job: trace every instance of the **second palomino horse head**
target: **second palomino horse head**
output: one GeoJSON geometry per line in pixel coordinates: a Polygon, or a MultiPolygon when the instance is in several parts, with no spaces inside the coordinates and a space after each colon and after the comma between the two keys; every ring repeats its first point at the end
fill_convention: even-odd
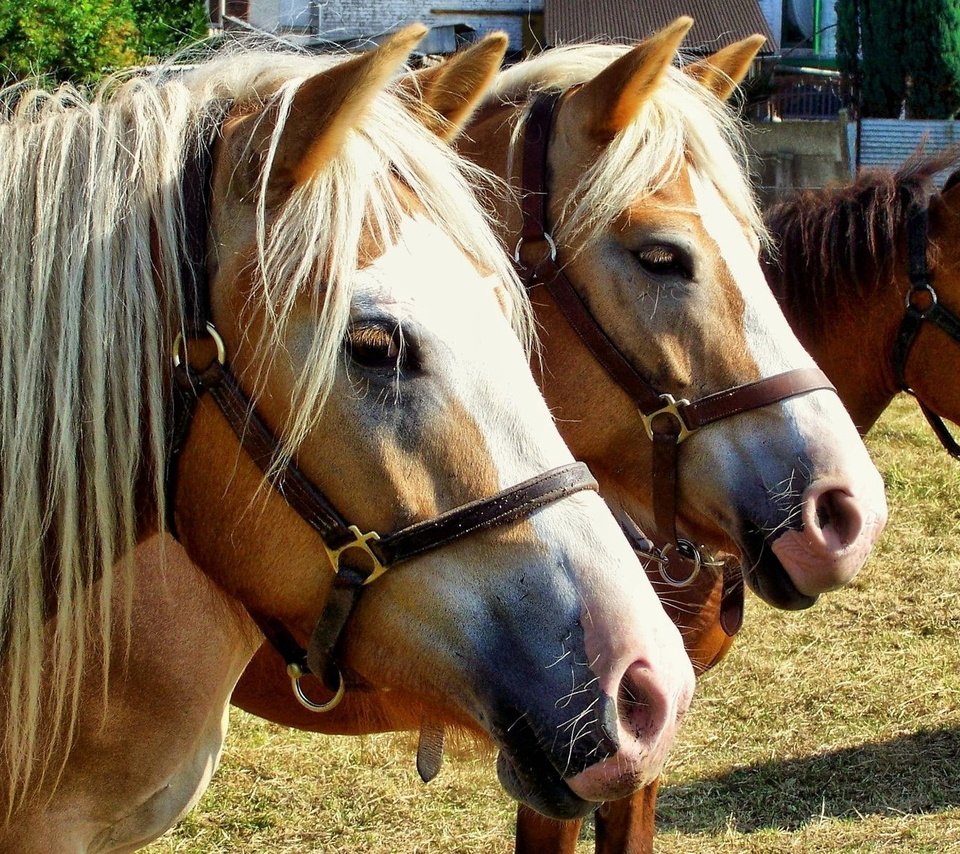
{"type": "Polygon", "coordinates": [[[687,539],[740,552],[748,580],[771,603],[795,608],[848,581],[860,566],[886,519],[882,483],[834,391],[810,385],[777,400],[773,394],[729,417],[712,419],[727,403],[724,392],[792,371],[815,369],[765,285],[757,255],[762,229],[744,175],[740,131],[700,73],[685,73],[670,66],[690,19],[682,19],[632,50],[589,46],[550,51],[501,73],[493,97],[479,107],[460,149],[525,191],[546,194],[545,234],[533,248],[521,205],[507,204],[499,211],[509,242],[535,255],[530,266],[552,253],[568,285],[559,297],[550,282],[531,291],[540,322],[545,327],[543,388],[573,448],[594,466],[602,483],[648,523],[657,509],[650,507],[653,448],[634,391],[592,356],[592,343],[571,332],[564,302],[581,304],[623,363],[659,394],[692,402],[670,419],[696,429],[678,445],[677,524],[687,539]],[[528,187],[520,174],[525,154],[521,143],[528,132],[544,136],[543,185],[528,187]],[[531,129],[529,122],[542,93],[560,92],[547,123],[531,129]]]}
{"type": "MultiPolygon", "coordinates": [[[[721,104],[748,67],[760,40],[749,39],[681,71],[670,67],[690,19],[682,19],[634,49],[589,47],[553,51],[501,73],[492,104],[481,106],[461,148],[521,189],[520,206],[503,208],[509,245],[517,244],[536,285],[531,294],[544,335],[542,386],[569,443],[597,472],[603,494],[669,538],[673,525],[659,505],[663,435],[644,442],[653,410],[649,390],[692,402],[669,416],[684,427],[700,426],[678,448],[677,526],[688,539],[741,554],[747,581],[770,603],[791,608],[810,604],[817,594],[847,582],[860,567],[887,516],[882,484],[836,394],[815,384],[749,400],[751,384],[813,366],[766,288],[756,252],[763,234],[745,181],[739,129],[721,104]],[[729,408],[729,400],[745,393],[747,400],[729,408]]],[[[709,665],[727,645],[714,623],[716,587],[706,601],[694,590],[665,595],[680,599],[679,620],[701,665],[709,665]]],[[[598,827],[598,846],[605,851],[651,844],[653,828],[652,796],[618,809],[598,827]]],[[[527,822],[517,843],[532,850],[547,841],[556,848],[564,831],[548,829],[544,838],[527,822]]]]}

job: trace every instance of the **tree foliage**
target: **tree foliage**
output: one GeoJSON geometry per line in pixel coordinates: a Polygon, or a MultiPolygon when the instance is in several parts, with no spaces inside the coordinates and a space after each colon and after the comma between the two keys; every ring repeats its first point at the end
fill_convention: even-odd
{"type": "Polygon", "coordinates": [[[58,80],[91,82],[106,72],[167,55],[182,41],[201,37],[205,31],[204,4],[195,0],[0,0],[0,64],[5,77],[22,78],[35,75],[46,75],[58,80]]]}
{"type": "Polygon", "coordinates": [[[143,56],[156,59],[165,57],[170,55],[183,45],[203,37],[207,30],[207,5],[202,0],[131,0],[135,20],[140,32],[140,50],[143,56]]]}
{"type": "Polygon", "coordinates": [[[909,78],[909,90],[907,96],[907,107],[909,115],[914,118],[947,118],[955,116],[960,110],[960,7],[955,0],[907,0],[910,19],[910,36],[904,51],[909,78]]]}
{"type": "Polygon", "coordinates": [[[863,117],[898,117],[905,110],[908,116],[920,118],[951,118],[960,110],[960,5],[954,0],[837,0],[837,46],[839,67],[859,84],[859,99],[863,117]]]}

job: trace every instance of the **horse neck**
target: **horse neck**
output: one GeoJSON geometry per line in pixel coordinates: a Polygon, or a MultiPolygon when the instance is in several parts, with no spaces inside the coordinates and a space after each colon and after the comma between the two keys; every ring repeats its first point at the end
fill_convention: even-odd
{"type": "MultiPolygon", "coordinates": [[[[779,298],[786,317],[798,339],[837,388],[839,396],[862,436],[870,429],[899,390],[894,375],[891,354],[902,314],[903,291],[897,275],[879,272],[875,281],[858,283],[862,296],[841,286],[838,291],[831,283],[839,275],[835,266],[819,270],[815,264],[810,275],[826,277],[824,293],[841,293],[841,297],[823,296],[816,310],[798,308],[787,289],[791,286],[776,265],[766,265],[768,283],[779,298]]],[[[812,264],[808,258],[783,257],[782,264],[812,264]]]]}

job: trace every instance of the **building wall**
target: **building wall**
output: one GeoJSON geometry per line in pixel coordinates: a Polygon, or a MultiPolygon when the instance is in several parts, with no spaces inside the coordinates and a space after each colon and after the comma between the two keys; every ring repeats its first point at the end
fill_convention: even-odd
{"type": "Polygon", "coordinates": [[[844,113],[835,121],[787,121],[755,124],[748,126],[748,139],[751,152],[751,171],[762,202],[766,204],[800,189],[821,187],[833,183],[849,180],[851,174],[847,136],[847,121],[844,113]]]}
{"type": "MultiPolygon", "coordinates": [[[[333,38],[343,37],[351,38],[359,34],[373,36],[394,30],[405,24],[417,21],[433,26],[465,24],[482,33],[498,30],[508,32],[511,50],[520,50],[523,46],[523,15],[542,13],[543,0],[375,0],[356,0],[352,2],[337,2],[333,0],[319,0],[320,34],[333,38]]],[[[309,0],[250,0],[249,21],[262,29],[271,31],[299,20],[309,20],[309,0]]]]}
{"type": "MultiPolygon", "coordinates": [[[[862,119],[860,146],[860,168],[880,167],[885,168],[897,168],[921,148],[929,154],[960,144],[960,120],[921,120],[875,119],[862,119]]],[[[851,163],[856,163],[856,124],[851,122],[847,130],[848,151],[851,163]]],[[[944,172],[935,179],[941,184],[948,176],[944,172]]]]}
{"type": "Polygon", "coordinates": [[[249,5],[247,19],[250,24],[256,27],[269,31],[274,31],[280,23],[279,16],[279,0],[252,0],[249,5]]]}
{"type": "Polygon", "coordinates": [[[783,0],[758,0],[758,5],[762,13],[767,21],[779,47],[781,39],[782,29],[782,12],[783,0]]]}

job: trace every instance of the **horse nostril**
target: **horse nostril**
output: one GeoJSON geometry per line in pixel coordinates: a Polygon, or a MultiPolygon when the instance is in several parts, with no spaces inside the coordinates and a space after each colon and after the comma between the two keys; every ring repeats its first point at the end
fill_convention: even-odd
{"type": "Polygon", "coordinates": [[[843,548],[857,540],[863,530],[864,520],[859,503],[843,490],[831,489],[814,496],[814,505],[816,524],[826,537],[831,533],[838,547],[843,548]]]}
{"type": "Polygon", "coordinates": [[[830,518],[830,514],[824,502],[816,508],[816,519],[818,527],[822,529],[829,523],[830,518]]]}
{"type": "Polygon", "coordinates": [[[648,666],[642,661],[637,661],[626,670],[618,688],[617,708],[621,723],[625,730],[638,740],[656,735],[666,724],[666,699],[662,697],[653,682],[652,674],[648,666]]]}

